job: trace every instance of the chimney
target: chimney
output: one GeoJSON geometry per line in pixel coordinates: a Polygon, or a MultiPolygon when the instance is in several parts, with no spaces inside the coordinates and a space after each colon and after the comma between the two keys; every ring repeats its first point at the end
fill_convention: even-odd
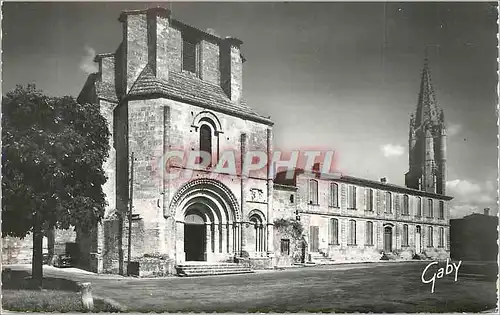
{"type": "Polygon", "coordinates": [[[124,11],[120,16],[119,21],[123,23],[123,39],[125,58],[124,62],[126,75],[125,80],[126,94],[148,63],[154,75],[159,78],[168,79],[167,40],[170,11],[163,8],[154,8],[145,10],[124,11]]]}
{"type": "Polygon", "coordinates": [[[100,81],[109,85],[114,86],[115,84],[115,57],[114,52],[110,54],[99,54],[95,56],[94,62],[98,63],[100,81]]]}
{"type": "Polygon", "coordinates": [[[231,100],[235,102],[239,102],[242,95],[242,69],[244,60],[240,52],[240,46],[242,45],[242,41],[238,39],[230,37],[226,37],[220,44],[220,62],[221,84],[222,89],[231,100]]]}
{"type": "Polygon", "coordinates": [[[317,163],[314,163],[312,170],[314,172],[320,172],[320,168],[321,166],[319,162],[315,162],[317,163]]]}
{"type": "Polygon", "coordinates": [[[380,177],[380,182],[386,184],[387,182],[387,178],[386,177],[382,177],[381,179],[380,177]]]}
{"type": "Polygon", "coordinates": [[[489,216],[489,214],[490,208],[484,208],[484,215],[489,216]]]}

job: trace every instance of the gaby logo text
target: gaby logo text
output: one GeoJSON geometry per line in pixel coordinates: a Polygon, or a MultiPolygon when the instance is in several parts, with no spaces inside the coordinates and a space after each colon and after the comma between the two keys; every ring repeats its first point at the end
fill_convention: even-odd
{"type": "Polygon", "coordinates": [[[431,293],[434,293],[436,280],[442,278],[446,275],[454,274],[454,280],[456,283],[459,269],[460,268],[462,261],[459,261],[458,264],[453,263],[449,264],[449,259],[446,259],[446,268],[440,268],[435,272],[431,274],[428,269],[434,265],[438,265],[438,262],[432,262],[426,266],[421,276],[422,283],[432,283],[431,288],[431,293]]]}

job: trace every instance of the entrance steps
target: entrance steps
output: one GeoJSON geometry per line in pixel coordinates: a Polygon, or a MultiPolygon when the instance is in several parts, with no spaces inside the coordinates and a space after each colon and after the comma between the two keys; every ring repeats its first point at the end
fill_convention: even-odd
{"type": "Polygon", "coordinates": [[[331,258],[326,255],[322,253],[310,253],[310,257],[309,261],[315,264],[332,264],[333,262],[333,260],[331,258]]]}
{"type": "Polygon", "coordinates": [[[249,267],[241,264],[233,263],[222,262],[218,263],[196,262],[186,262],[176,266],[177,275],[183,277],[195,276],[218,275],[238,274],[249,273],[255,272],[249,267]]]}

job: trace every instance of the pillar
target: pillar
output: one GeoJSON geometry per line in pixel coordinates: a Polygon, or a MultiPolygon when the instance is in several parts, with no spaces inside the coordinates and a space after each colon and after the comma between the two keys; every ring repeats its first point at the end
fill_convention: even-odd
{"type": "Polygon", "coordinates": [[[240,247],[240,239],[241,241],[239,230],[239,223],[237,222],[236,221],[233,225],[233,231],[234,239],[233,237],[234,243],[234,250],[235,254],[239,254],[241,252],[240,247]]]}
{"type": "Polygon", "coordinates": [[[228,252],[227,247],[228,243],[228,239],[227,232],[228,232],[227,227],[227,223],[222,223],[221,226],[220,235],[221,233],[221,247],[220,252],[225,253],[227,253],[228,252]]]}
{"type": "Polygon", "coordinates": [[[184,247],[184,222],[178,221],[176,221],[176,241],[175,239],[176,245],[176,260],[179,264],[179,262],[184,262],[186,258],[185,256],[184,247]]]}
{"type": "Polygon", "coordinates": [[[206,230],[206,247],[205,249],[206,261],[210,261],[210,260],[212,256],[212,234],[211,223],[207,223],[205,224],[206,230]]]}
{"type": "Polygon", "coordinates": [[[233,225],[232,223],[228,223],[227,226],[227,234],[228,240],[227,247],[228,253],[232,254],[234,251],[234,245],[233,241],[234,233],[233,225]]]}
{"type": "Polygon", "coordinates": [[[220,238],[220,228],[219,223],[217,223],[213,225],[213,235],[214,241],[213,243],[214,249],[213,253],[218,254],[220,251],[220,242],[219,244],[220,238]]]}
{"type": "Polygon", "coordinates": [[[240,222],[240,241],[241,239],[240,247],[242,252],[244,251],[248,252],[246,237],[246,226],[245,228],[246,223],[244,222],[240,222]]]}

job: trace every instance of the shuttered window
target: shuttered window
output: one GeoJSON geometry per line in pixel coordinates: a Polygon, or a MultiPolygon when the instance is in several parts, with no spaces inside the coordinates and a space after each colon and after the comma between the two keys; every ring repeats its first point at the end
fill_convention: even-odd
{"type": "Polygon", "coordinates": [[[331,219],[330,220],[330,244],[337,245],[339,244],[338,237],[339,236],[338,219],[333,218],[331,219]]]}
{"type": "Polygon", "coordinates": [[[403,205],[402,214],[404,215],[408,215],[409,213],[409,197],[408,195],[404,195],[403,198],[403,205]]]}
{"type": "Polygon", "coordinates": [[[309,183],[309,203],[314,205],[318,205],[318,182],[315,180],[310,180],[309,183]]]}
{"type": "Polygon", "coordinates": [[[348,208],[351,209],[356,209],[356,186],[349,186],[348,191],[348,208]]]}
{"type": "Polygon", "coordinates": [[[373,245],[373,222],[369,221],[367,221],[366,223],[366,227],[365,244],[368,245],[373,245]]]}
{"type": "Polygon", "coordinates": [[[365,191],[365,209],[368,211],[373,211],[373,190],[369,188],[366,188],[365,191]]]}
{"type": "Polygon", "coordinates": [[[338,198],[338,184],[336,183],[331,183],[330,186],[330,207],[334,207],[337,208],[339,207],[338,198]]]}
{"type": "Polygon", "coordinates": [[[388,213],[392,213],[392,196],[390,192],[386,192],[385,195],[385,212],[388,213]]]}
{"type": "Polygon", "coordinates": [[[356,245],[356,221],[354,220],[350,220],[349,223],[349,234],[348,245],[356,245]]]}

